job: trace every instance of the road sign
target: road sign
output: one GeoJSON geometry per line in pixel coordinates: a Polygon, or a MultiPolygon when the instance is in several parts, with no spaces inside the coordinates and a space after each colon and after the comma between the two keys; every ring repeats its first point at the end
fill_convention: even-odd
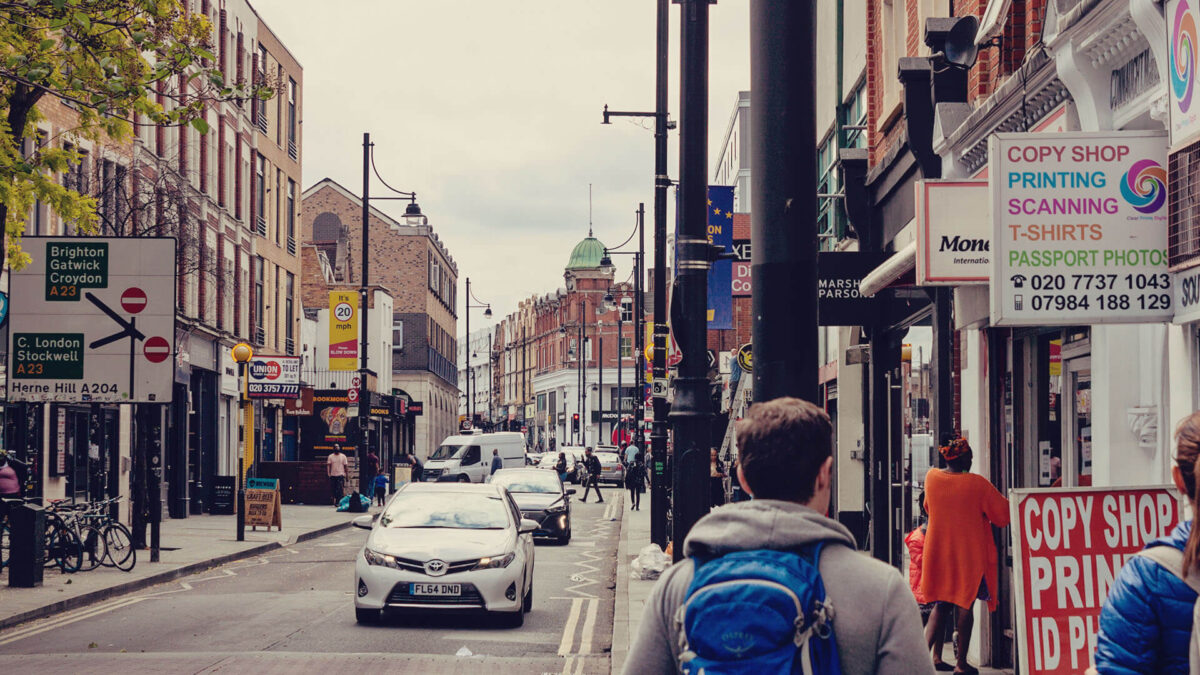
{"type": "Polygon", "coordinates": [[[666,381],[660,379],[652,382],[652,397],[657,398],[667,398],[668,394],[668,386],[666,381]]]}
{"type": "Polygon", "coordinates": [[[356,385],[347,390],[347,403],[354,403],[358,402],[359,398],[359,389],[356,385]]]}
{"type": "Polygon", "coordinates": [[[147,301],[147,297],[145,291],[137,287],[130,287],[123,292],[120,299],[122,309],[129,314],[136,314],[141,312],[146,307],[147,301]]]}
{"type": "Polygon", "coordinates": [[[8,378],[9,401],[37,402],[171,402],[174,368],[176,245],[174,238],[24,237],[23,246],[33,260],[24,270],[12,273],[8,378]]]}
{"type": "Polygon", "coordinates": [[[751,343],[747,343],[740,348],[737,355],[737,363],[742,370],[747,373],[752,373],[753,369],[752,352],[752,347],[751,343]]]}
{"type": "Polygon", "coordinates": [[[300,397],[300,374],[301,358],[297,356],[261,356],[250,360],[247,370],[247,396],[253,398],[267,398],[294,399],[300,397]]]}

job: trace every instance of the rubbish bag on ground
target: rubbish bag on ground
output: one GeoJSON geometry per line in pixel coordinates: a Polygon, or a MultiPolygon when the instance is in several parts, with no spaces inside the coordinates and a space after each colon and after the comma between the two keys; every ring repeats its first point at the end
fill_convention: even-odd
{"type": "Polygon", "coordinates": [[[366,512],[370,509],[371,502],[369,498],[357,492],[355,492],[350,495],[344,496],[339,503],[336,510],[339,512],[356,512],[361,513],[366,512]],[[352,508],[352,503],[351,498],[357,495],[359,502],[358,508],[352,508]]]}
{"type": "Polygon", "coordinates": [[[637,557],[631,564],[631,578],[637,580],[653,580],[658,578],[670,561],[662,550],[655,544],[650,544],[641,549],[637,557]]]}

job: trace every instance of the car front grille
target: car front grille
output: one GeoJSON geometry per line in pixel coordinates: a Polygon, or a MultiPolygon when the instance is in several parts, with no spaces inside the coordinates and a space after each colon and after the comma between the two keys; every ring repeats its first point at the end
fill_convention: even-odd
{"type": "Polygon", "coordinates": [[[431,481],[436,481],[440,477],[443,472],[443,469],[425,469],[423,475],[423,480],[428,482],[431,481]]]}
{"type": "MultiPolygon", "coordinates": [[[[398,567],[403,570],[426,574],[424,562],[413,559],[394,557],[398,567]]],[[[447,575],[469,570],[479,563],[477,558],[467,560],[448,563],[447,575]]]]}
{"type": "Polygon", "coordinates": [[[388,605],[411,605],[415,604],[428,605],[470,605],[484,607],[484,602],[482,596],[473,584],[466,583],[462,584],[461,594],[457,596],[435,596],[415,595],[411,594],[411,583],[399,583],[394,587],[387,600],[388,605]]]}

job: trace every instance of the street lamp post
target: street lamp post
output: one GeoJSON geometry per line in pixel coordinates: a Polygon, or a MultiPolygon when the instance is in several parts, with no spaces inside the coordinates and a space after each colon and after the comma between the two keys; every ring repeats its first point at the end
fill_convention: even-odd
{"type": "Polygon", "coordinates": [[[239,456],[237,500],[236,509],[236,541],[245,541],[245,482],[244,477],[246,456],[253,452],[253,405],[247,395],[247,388],[246,367],[253,355],[252,347],[245,343],[238,343],[231,349],[231,356],[238,365],[240,383],[239,390],[239,395],[244,417],[243,430],[243,448],[239,456]]]}
{"type": "Polygon", "coordinates": [[[404,200],[410,202],[405,211],[404,220],[407,225],[425,224],[425,218],[416,201],[417,193],[398,190],[387,184],[379,175],[373,159],[373,144],[367,131],[363,133],[363,171],[361,233],[361,281],[360,288],[361,344],[359,376],[359,448],[358,452],[359,468],[359,490],[363,490],[368,481],[375,477],[369,475],[366,459],[369,449],[369,426],[370,410],[369,389],[367,380],[369,335],[369,258],[370,179],[372,171],[383,185],[397,196],[383,196],[373,198],[377,200],[404,200]]]}
{"type": "Polygon", "coordinates": [[[467,418],[470,423],[474,424],[474,403],[472,389],[474,367],[472,363],[473,351],[471,344],[470,319],[470,309],[484,308],[484,318],[489,320],[492,316],[492,311],[489,303],[483,303],[474,298],[471,289],[471,279],[466,277],[466,303],[464,312],[466,325],[466,363],[468,394],[467,418]]]}

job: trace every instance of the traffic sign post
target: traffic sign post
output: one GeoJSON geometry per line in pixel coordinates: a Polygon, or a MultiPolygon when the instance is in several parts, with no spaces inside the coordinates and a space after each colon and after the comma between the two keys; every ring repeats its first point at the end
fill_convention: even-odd
{"type": "Polygon", "coordinates": [[[168,403],[172,401],[176,274],[176,242],[174,238],[74,238],[24,237],[23,246],[33,261],[22,270],[11,274],[8,400],[13,402],[168,403]]]}

